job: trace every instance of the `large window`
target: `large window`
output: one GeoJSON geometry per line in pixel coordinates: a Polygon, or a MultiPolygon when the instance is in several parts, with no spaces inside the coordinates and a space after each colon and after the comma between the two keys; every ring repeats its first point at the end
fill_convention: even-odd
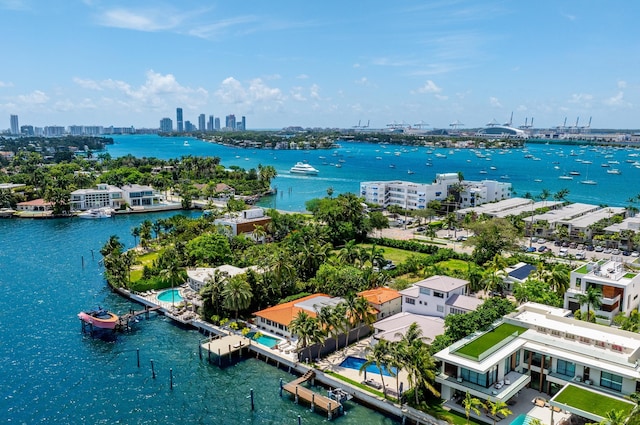
{"type": "Polygon", "coordinates": [[[575,363],[574,363],[560,359],[557,360],[557,365],[556,372],[559,374],[564,375],[570,377],[574,377],[575,375],[575,363]]]}
{"type": "Polygon", "coordinates": [[[419,293],[425,295],[431,295],[431,290],[429,288],[425,288],[421,287],[419,289],[419,293]]]}
{"type": "Polygon", "coordinates": [[[496,382],[497,374],[497,366],[495,366],[485,373],[479,373],[468,369],[462,368],[460,370],[462,379],[465,381],[482,386],[486,388],[492,385],[496,382]]]}
{"type": "Polygon", "coordinates": [[[405,297],[405,302],[408,304],[415,305],[415,299],[411,298],[405,297]]]}
{"type": "Polygon", "coordinates": [[[617,391],[621,391],[622,387],[622,378],[623,377],[606,372],[603,371],[601,374],[600,386],[611,389],[617,391]]]}

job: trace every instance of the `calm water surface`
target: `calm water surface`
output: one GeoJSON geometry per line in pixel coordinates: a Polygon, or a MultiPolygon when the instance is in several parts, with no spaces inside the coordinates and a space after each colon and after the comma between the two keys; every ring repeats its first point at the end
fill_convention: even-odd
{"type": "MultiPolygon", "coordinates": [[[[106,220],[0,220],[0,327],[2,334],[0,349],[0,416],[7,423],[23,424],[45,423],[125,423],[154,424],[193,423],[248,424],[297,424],[297,416],[302,415],[304,425],[326,423],[325,417],[278,395],[278,379],[291,380],[292,376],[260,361],[249,359],[222,370],[198,359],[198,342],[202,335],[195,331],[177,327],[163,316],[154,316],[149,320],[138,323],[132,334],[118,335],[116,341],[93,340],[82,335],[77,312],[100,305],[116,312],[125,312],[134,305],[111,293],[106,287],[98,261],[100,248],[113,233],[129,246],[134,242],[129,230],[146,218],[153,220],[170,215],[161,213],[150,215],[128,215],[106,220]],[[256,411],[252,413],[247,397],[252,387],[255,391],[256,411]],[[151,379],[150,359],[154,360],[157,378],[151,379]],[[174,376],[174,389],[170,390],[169,371],[172,367],[174,376]],[[141,368],[136,365],[136,351],[140,348],[141,368]]],[[[351,403],[347,415],[336,420],[339,424],[393,424],[392,420],[351,403]]]]}
{"type": "Polygon", "coordinates": [[[189,139],[189,146],[183,146],[184,138],[164,138],[153,135],[115,137],[116,144],[109,146],[108,151],[113,156],[153,156],[166,159],[189,155],[200,156],[219,156],[224,166],[236,165],[246,169],[253,168],[261,164],[274,166],[279,173],[272,183],[279,190],[277,195],[265,198],[259,204],[263,206],[302,212],[308,199],[325,196],[330,186],[336,194],[347,192],[358,193],[361,181],[389,180],[408,180],[421,183],[431,183],[437,173],[462,172],[465,178],[471,180],[491,179],[511,182],[516,196],[523,196],[528,192],[537,197],[546,188],[553,194],[564,188],[569,189],[568,201],[617,206],[628,206],[627,200],[640,192],[634,183],[640,179],[640,168],[633,167],[632,162],[640,159],[640,149],[587,147],[560,145],[529,144],[523,149],[508,150],[433,149],[339,141],[341,149],[304,151],[300,150],[279,151],[235,148],[189,139]],[[290,175],[288,171],[298,161],[306,161],[321,171],[317,176],[290,175]],[[561,175],[575,170],[581,174],[572,180],[558,179],[561,175]],[[597,181],[597,186],[585,185],[578,182],[589,179],[597,181]],[[619,169],[620,175],[606,173],[613,168],[619,169]]]}

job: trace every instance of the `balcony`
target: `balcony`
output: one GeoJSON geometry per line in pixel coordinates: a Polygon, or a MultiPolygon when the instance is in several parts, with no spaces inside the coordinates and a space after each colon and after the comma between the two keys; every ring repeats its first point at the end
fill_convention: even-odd
{"type": "Polygon", "coordinates": [[[508,400],[528,385],[531,380],[531,376],[512,371],[505,375],[501,385],[493,385],[487,388],[482,386],[465,381],[460,378],[455,377],[442,373],[436,377],[436,381],[453,389],[461,391],[466,393],[468,391],[472,396],[484,399],[489,397],[506,402],[508,400]]]}

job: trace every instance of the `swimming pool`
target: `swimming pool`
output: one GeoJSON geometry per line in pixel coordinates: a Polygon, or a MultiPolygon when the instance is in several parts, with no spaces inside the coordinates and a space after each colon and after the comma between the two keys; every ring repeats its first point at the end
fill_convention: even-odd
{"type": "Polygon", "coordinates": [[[278,344],[281,340],[277,338],[267,335],[262,335],[258,338],[254,338],[254,337],[256,333],[255,331],[247,333],[247,337],[252,339],[263,345],[268,346],[266,347],[272,348],[278,344]]]}
{"type": "Polygon", "coordinates": [[[527,415],[523,414],[519,414],[510,424],[511,425],[524,425],[528,423],[529,422],[527,415]]]}
{"type": "MultiPolygon", "coordinates": [[[[340,366],[343,367],[353,369],[358,371],[367,360],[357,357],[349,356],[341,362],[340,366]]],[[[390,372],[388,368],[383,366],[382,370],[382,374],[386,376],[394,376],[397,375],[397,369],[393,367],[391,369],[393,375],[390,372]]],[[[378,368],[374,363],[366,367],[366,371],[369,373],[380,374],[380,370],[378,368]]]]}
{"type": "Polygon", "coordinates": [[[174,289],[170,290],[167,290],[162,292],[157,295],[157,299],[160,301],[165,302],[179,302],[183,301],[183,298],[180,293],[178,289],[174,289]]]}

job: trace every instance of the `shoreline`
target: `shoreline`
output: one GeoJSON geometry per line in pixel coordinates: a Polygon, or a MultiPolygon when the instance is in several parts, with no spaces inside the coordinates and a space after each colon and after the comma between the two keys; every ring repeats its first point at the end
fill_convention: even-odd
{"type": "MultiPolygon", "coordinates": [[[[285,370],[291,374],[295,373],[301,376],[311,370],[315,372],[315,380],[328,388],[341,388],[351,395],[358,404],[386,415],[400,421],[404,424],[408,423],[419,424],[448,425],[446,421],[439,420],[425,413],[405,405],[398,405],[385,398],[368,393],[363,390],[337,378],[333,378],[322,370],[278,354],[258,344],[250,343],[247,347],[250,352],[255,354],[255,358],[272,366],[271,360],[277,368],[285,370]]],[[[197,329],[201,333],[207,332],[211,335],[222,336],[231,335],[229,332],[214,325],[201,320],[198,316],[194,319],[186,321],[174,315],[165,307],[123,288],[115,288],[107,283],[111,290],[124,298],[144,306],[153,307],[159,307],[158,312],[181,325],[197,329]]]]}

